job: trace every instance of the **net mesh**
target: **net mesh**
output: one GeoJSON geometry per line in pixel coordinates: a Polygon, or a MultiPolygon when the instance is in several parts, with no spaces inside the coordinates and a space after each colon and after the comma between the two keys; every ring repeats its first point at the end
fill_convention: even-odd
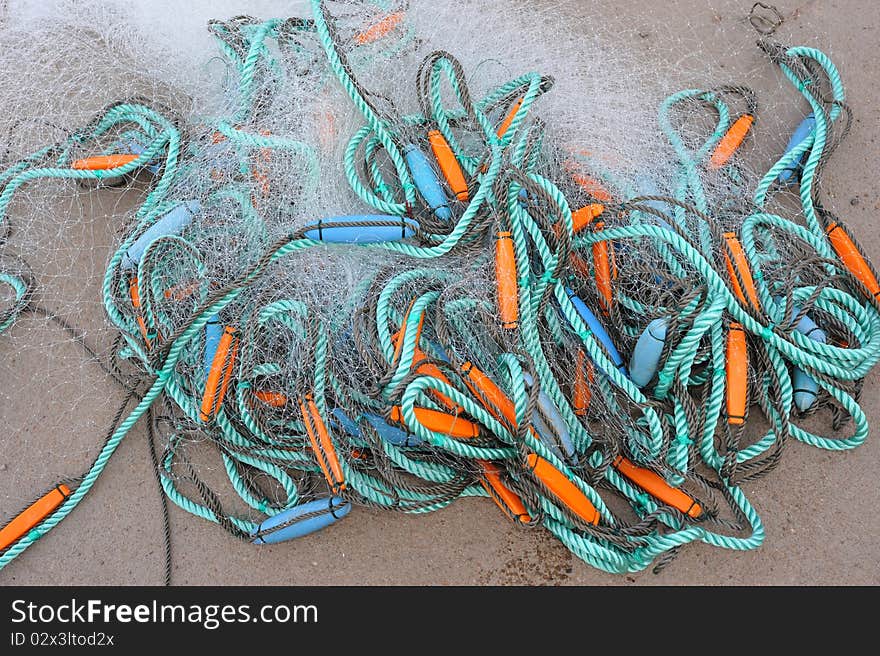
{"type": "MultiPolygon", "coordinates": [[[[690,55],[645,68],[639,44],[653,36],[605,22],[575,34],[560,17],[580,9],[575,3],[548,11],[476,1],[437,6],[376,2],[261,3],[239,16],[234,3],[195,4],[173,20],[152,8],[107,1],[7,4],[1,14],[0,113],[0,213],[5,218],[0,261],[3,388],[19,390],[2,408],[8,436],[71,430],[107,437],[103,444],[48,452],[68,490],[42,515],[30,509],[6,525],[2,567],[75,508],[136,422],[148,423],[160,484],[170,501],[247,541],[274,543],[324,528],[360,505],[419,514],[440,509],[463,496],[489,496],[516,524],[547,529],[579,558],[607,572],[663,567],[688,542],[745,550],[762,544],[763,528],[741,485],[772,470],[790,439],[833,451],[854,448],[869,431],[859,400],[861,385],[878,356],[878,276],[844,223],[823,205],[823,169],[852,121],[839,74],[827,55],[809,46],[785,47],[760,20],[759,56],[744,78],[755,90],[721,72],[719,63],[690,55]],[[72,428],[69,416],[117,417],[108,430],[103,419],[72,428]],[[805,110],[793,126],[780,109],[796,102],[805,110]]],[[[743,31],[728,36],[731,61],[753,47],[754,33],[744,20],[743,31]]],[[[697,52],[684,38],[671,51],[697,52]]]]}

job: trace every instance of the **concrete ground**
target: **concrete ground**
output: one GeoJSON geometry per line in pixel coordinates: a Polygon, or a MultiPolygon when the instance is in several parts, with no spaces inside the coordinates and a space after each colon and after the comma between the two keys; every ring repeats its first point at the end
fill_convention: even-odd
{"type": "MultiPolygon", "coordinates": [[[[410,516],[357,508],[343,523],[304,539],[261,549],[232,539],[220,529],[171,506],[175,584],[394,584],[755,585],[778,584],[880,584],[880,490],[875,477],[880,445],[873,433],[862,447],[838,454],[790,443],[777,470],[765,479],[748,484],[745,491],[764,521],[767,541],[758,551],[738,553],[692,544],[659,576],[649,572],[613,577],[586,566],[542,529],[522,530],[509,523],[487,499],[468,499],[428,516],[410,516]]],[[[61,475],[79,472],[93,457],[121,396],[92,364],[80,362],[82,356],[53,329],[37,322],[29,332],[12,330],[0,340],[0,518],[7,517],[61,475]],[[72,387],[54,385],[53,369],[62,362],[80,374],[72,387]],[[25,348],[24,339],[39,339],[47,348],[25,348]]],[[[0,584],[161,584],[163,561],[159,499],[151,471],[143,426],[138,426],[124,441],[92,491],[69,518],[0,573],[0,584]]],[[[873,0],[784,0],[777,3],[787,19],[777,37],[793,45],[803,41],[828,51],[841,70],[855,118],[852,131],[829,165],[825,182],[830,207],[841,215],[876,261],[880,261],[880,234],[875,227],[880,206],[878,127],[880,120],[878,67],[872,46],[880,43],[880,4],[873,0]]],[[[752,2],[719,0],[623,1],[611,4],[574,3],[565,10],[573,21],[600,21],[641,34],[632,46],[644,50],[647,60],[675,61],[656,44],[674,39],[679,57],[695,48],[701,58],[727,52],[733,39],[744,58],[728,62],[729,82],[743,81],[760,89],[780,82],[755,47],[743,19],[752,2]]],[[[83,275],[70,284],[70,294],[98,297],[99,282],[110,233],[106,215],[87,215],[79,239],[94,242],[87,258],[69,257],[83,275]]],[[[866,380],[862,404],[873,426],[880,422],[880,377],[875,372],[866,380]]],[[[92,327],[91,337],[102,340],[100,312],[76,318],[77,325],[92,327]]],[[[800,111],[794,91],[788,121],[800,111]]]]}

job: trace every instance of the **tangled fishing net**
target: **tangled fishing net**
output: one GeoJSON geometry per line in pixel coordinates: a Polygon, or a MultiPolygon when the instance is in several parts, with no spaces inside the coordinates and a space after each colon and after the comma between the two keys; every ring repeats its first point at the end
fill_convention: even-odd
{"type": "Polygon", "coordinates": [[[880,285],[853,233],[821,201],[822,172],[852,121],[838,70],[821,50],[774,42],[772,12],[752,16],[768,66],[779,70],[805,114],[786,147],[755,168],[745,160],[760,107],[757,92],[734,82],[668,93],[656,75],[642,84],[624,56],[603,58],[603,43],[579,44],[592,68],[572,66],[546,48],[504,48],[521,15],[513,10],[482,25],[462,25],[453,50],[423,2],[313,2],[296,17],[212,19],[201,40],[176,41],[156,25],[147,32],[109,3],[61,3],[52,16],[9,8],[0,18],[4,43],[26,43],[30,61],[45,62],[22,71],[15,48],[3,51],[4,87],[18,90],[1,102],[2,351],[28,358],[28,347],[81,363],[83,375],[44,392],[68,405],[102,403],[90,392],[90,375],[109,377],[126,394],[99,454],[82,475],[64,479],[0,530],[1,568],[70,514],[92,487],[116,448],[137,422],[146,422],[159,483],[171,502],[255,544],[280,542],[325,528],[363,505],[416,514],[440,510],[462,496],[490,497],[518,526],[547,529],[583,561],[609,573],[663,565],[691,541],[739,551],[759,547],[765,533],[742,485],[773,470],[790,439],[828,450],[854,449],[869,433],[859,391],[880,350],[880,285]],[[228,483],[222,492],[204,479],[198,463],[208,449],[219,454],[228,483]],[[77,311],[101,299],[101,322],[77,311]],[[827,435],[805,425],[812,415],[826,419],[827,435]],[[52,54],[63,31],[77,48],[52,54]],[[107,262],[94,254],[101,243],[112,244],[107,262]],[[495,52],[478,35],[496,30],[495,52]]]}

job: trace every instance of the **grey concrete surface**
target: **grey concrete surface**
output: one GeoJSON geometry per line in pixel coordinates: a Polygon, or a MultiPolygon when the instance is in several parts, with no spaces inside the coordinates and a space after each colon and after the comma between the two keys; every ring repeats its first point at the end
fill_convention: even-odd
{"type": "MultiPolygon", "coordinates": [[[[832,453],[790,443],[776,472],[745,487],[765,526],[767,539],[760,550],[742,553],[691,544],[662,574],[607,575],[586,566],[543,530],[521,530],[509,523],[487,499],[468,499],[428,516],[411,516],[360,509],[332,528],[297,541],[259,549],[236,541],[217,527],[171,507],[175,584],[473,584],[675,585],[880,584],[880,487],[877,482],[880,371],[867,378],[862,403],[874,427],[867,443],[852,452],[832,453]]],[[[0,518],[14,511],[61,473],[78,473],[94,455],[120,396],[92,364],[77,364],[79,353],[49,328],[42,342],[54,344],[46,350],[23,347],[33,334],[12,332],[0,341],[0,450],[0,518]],[[52,363],[63,361],[83,374],[73,390],[53,385],[52,363]]],[[[0,584],[157,584],[162,582],[163,557],[158,496],[150,468],[144,429],[139,426],[126,438],[91,493],[67,519],[0,574],[0,584]]],[[[877,47],[880,43],[880,4],[874,0],[782,0],[778,5],[787,18],[778,36],[787,43],[807,42],[826,50],[840,67],[856,119],[851,133],[828,167],[825,188],[831,193],[828,203],[847,221],[875,260],[880,260],[880,233],[876,228],[880,206],[878,130],[880,123],[877,47]]],[[[639,32],[631,46],[645,51],[645,60],[674,66],[675,58],[691,50],[708,59],[733,47],[743,56],[726,63],[727,82],[744,81],[761,89],[782,83],[757,49],[742,19],[752,2],[681,0],[660,2],[623,0],[613,4],[576,3],[564,9],[570,21],[604,21],[608,28],[639,32]],[[659,46],[671,38],[680,44],[676,55],[659,46]]],[[[87,216],[81,238],[92,250],[73,293],[98,297],[99,277],[111,234],[105,214],[87,216]]],[[[80,319],[100,336],[101,314],[80,319]]],[[[798,112],[797,96],[791,91],[790,118],[798,112]]]]}

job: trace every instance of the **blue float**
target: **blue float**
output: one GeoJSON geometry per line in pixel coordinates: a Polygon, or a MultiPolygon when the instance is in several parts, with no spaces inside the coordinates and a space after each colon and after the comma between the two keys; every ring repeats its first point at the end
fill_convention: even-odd
{"type": "MultiPolygon", "coordinates": [[[[575,452],[568,427],[558,410],[556,406],[542,389],[538,394],[537,407],[533,415],[533,424],[544,426],[547,431],[557,437],[559,443],[569,457],[574,456],[575,452]],[[546,417],[552,426],[547,427],[541,417],[546,417]]],[[[524,382],[530,387],[534,387],[534,380],[530,374],[524,373],[524,382]]],[[[543,432],[539,430],[539,435],[543,436],[543,432]]],[[[547,444],[552,448],[556,445],[547,444]]]]}
{"type": "Polygon", "coordinates": [[[611,360],[614,365],[624,376],[629,377],[626,366],[620,354],[617,350],[606,330],[595,316],[581,299],[575,295],[574,291],[567,287],[565,291],[576,310],[589,329],[598,340],[604,347],[611,360]]]}
{"type": "Polygon", "coordinates": [[[403,149],[405,158],[417,189],[425,201],[441,220],[448,221],[452,219],[452,214],[446,194],[435,171],[424,153],[415,144],[407,144],[403,149]]]}
{"type": "MultiPolygon", "coordinates": [[[[418,446],[424,442],[420,437],[395,426],[388,424],[382,416],[372,413],[362,413],[361,418],[365,420],[374,428],[381,439],[395,446],[418,446]]],[[[336,408],[331,412],[344,430],[353,436],[363,439],[363,435],[357,422],[346,416],[340,408],[336,408]]]]}
{"type": "Polygon", "coordinates": [[[189,225],[193,217],[200,209],[200,203],[196,201],[187,201],[177,206],[165,214],[149,227],[127,250],[123,255],[121,267],[125,270],[130,270],[137,266],[144,252],[152,242],[161,237],[179,234],[189,225]]]}
{"type": "MultiPolygon", "coordinates": [[[[811,376],[796,366],[792,370],[791,380],[794,394],[793,399],[796,407],[802,412],[807,411],[816,401],[818,394],[818,384],[811,376]]],[[[825,332],[817,325],[807,313],[801,313],[799,307],[793,304],[789,315],[789,322],[800,314],[800,317],[795,325],[795,329],[815,342],[826,344],[827,338],[825,332]]],[[[783,300],[779,297],[774,297],[774,301],[781,304],[783,300]]]]}
{"type": "MultiPolygon", "coordinates": [[[[117,144],[116,148],[118,152],[128,152],[132,154],[140,156],[145,152],[146,148],[136,140],[131,138],[117,144]]],[[[145,165],[144,168],[153,175],[157,175],[161,167],[161,163],[156,162],[151,164],[145,165]]]]}
{"type": "MultiPolygon", "coordinates": [[[[810,113],[798,126],[792,135],[786,147],[784,155],[790,153],[810,136],[815,129],[816,122],[814,114],[810,113]]],[[[800,168],[807,153],[803,153],[797,158],[789,162],[787,167],[780,172],[777,179],[781,184],[791,185],[798,181],[800,168]]]]}
{"type": "Polygon", "coordinates": [[[417,228],[416,224],[401,217],[392,215],[353,215],[324,218],[305,227],[305,238],[331,243],[343,243],[356,244],[398,241],[414,237],[417,228]],[[371,222],[377,225],[359,226],[335,225],[353,222],[371,222]]]}
{"type": "Polygon", "coordinates": [[[379,435],[381,439],[396,446],[405,446],[409,447],[421,445],[423,442],[422,438],[410,432],[388,424],[383,417],[370,413],[364,413],[363,417],[376,431],[379,435]]]}
{"type": "Polygon", "coordinates": [[[668,320],[664,317],[652,320],[638,339],[630,359],[629,368],[631,378],[637,386],[644,387],[652,380],[657,371],[667,335],[668,320]]]}
{"type": "MultiPolygon", "coordinates": [[[[636,177],[636,185],[638,189],[638,196],[663,196],[653,178],[643,174],[636,177]]],[[[672,206],[662,201],[653,200],[649,201],[643,201],[640,203],[665,215],[669,212],[672,206]]],[[[671,225],[660,217],[653,214],[644,214],[645,218],[660,225],[662,228],[675,232],[671,225]]]]}
{"type": "Polygon", "coordinates": [[[219,316],[216,314],[210,318],[205,326],[205,344],[203,362],[204,370],[206,377],[210,372],[211,368],[224,328],[220,322],[219,316]]]}
{"type": "Polygon", "coordinates": [[[815,403],[818,393],[818,385],[814,379],[798,367],[794,367],[791,376],[791,382],[793,390],[793,398],[795,406],[802,412],[807,411],[815,403]]]}
{"type": "Polygon", "coordinates": [[[351,512],[351,504],[338,496],[320,498],[313,501],[290,508],[264,520],[251,534],[254,538],[252,544],[273,544],[301,537],[327,527],[351,512]],[[293,522],[288,526],[267,533],[273,528],[288,522],[293,522]],[[267,532],[264,536],[259,534],[267,532]]]}
{"type": "Polygon", "coordinates": [[[358,424],[346,415],[341,408],[334,408],[331,413],[342,429],[350,435],[360,438],[361,434],[358,424]]]}

